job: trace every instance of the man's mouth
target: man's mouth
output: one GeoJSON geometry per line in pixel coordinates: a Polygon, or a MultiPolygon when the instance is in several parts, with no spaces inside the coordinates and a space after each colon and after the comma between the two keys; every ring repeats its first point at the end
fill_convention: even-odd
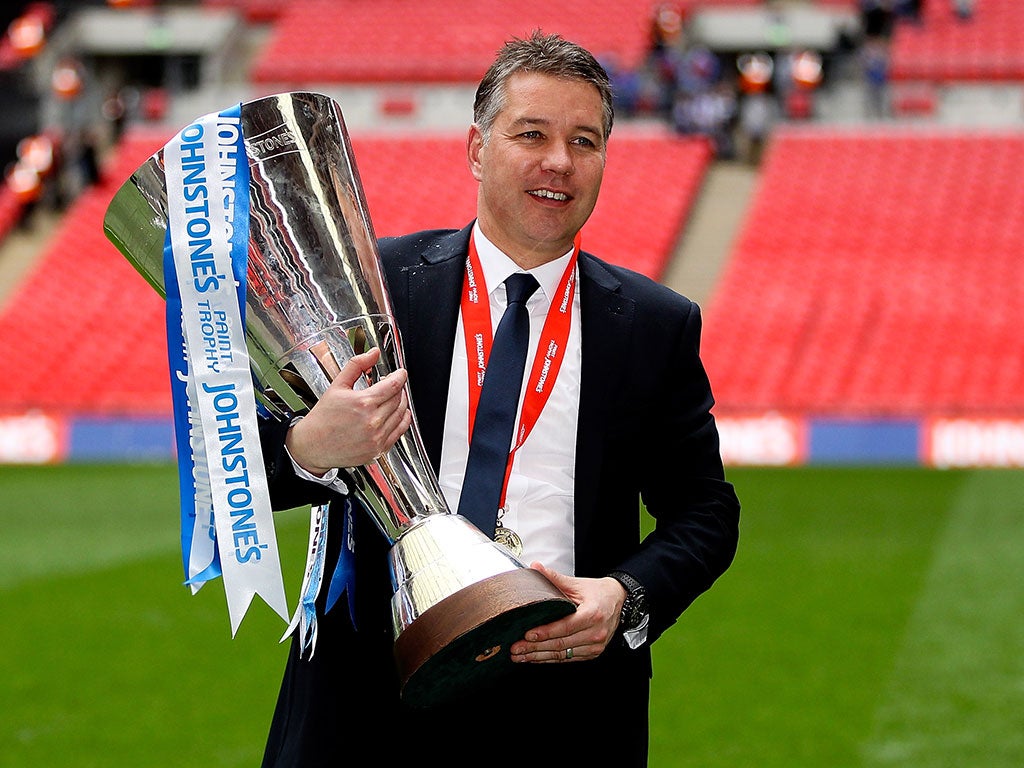
{"type": "Polygon", "coordinates": [[[538,197],[563,202],[570,200],[569,196],[565,193],[542,189],[535,190],[529,190],[528,194],[538,197]]]}

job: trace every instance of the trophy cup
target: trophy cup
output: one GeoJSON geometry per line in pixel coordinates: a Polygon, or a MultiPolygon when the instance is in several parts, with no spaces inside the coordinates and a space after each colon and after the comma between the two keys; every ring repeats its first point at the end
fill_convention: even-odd
{"type": "MultiPolygon", "coordinates": [[[[339,104],[322,94],[293,91],[240,104],[240,124],[249,170],[249,233],[244,333],[257,399],[275,418],[285,419],[308,412],[349,358],[376,346],[382,352],[378,363],[356,386],[365,387],[403,365],[403,353],[359,176],[339,104]]],[[[532,627],[553,621],[575,610],[573,603],[544,577],[448,508],[424,449],[414,413],[412,427],[383,456],[350,472],[358,496],[389,543],[395,659],[405,701],[416,707],[433,706],[511,670],[508,647],[532,627]]],[[[150,158],[117,190],[103,220],[106,235],[136,269],[164,297],[163,250],[168,227],[168,196],[164,164],[164,147],[150,158]]]]}

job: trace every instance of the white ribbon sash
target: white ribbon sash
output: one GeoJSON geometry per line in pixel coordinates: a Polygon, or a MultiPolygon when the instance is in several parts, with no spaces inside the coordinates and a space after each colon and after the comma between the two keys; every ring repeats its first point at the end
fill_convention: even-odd
{"type": "Polygon", "coordinates": [[[252,378],[244,331],[245,282],[248,241],[248,168],[237,107],[205,116],[183,129],[163,150],[168,204],[170,258],[165,258],[165,282],[168,300],[168,335],[182,499],[182,544],[188,582],[195,592],[208,580],[222,574],[233,637],[255,595],[259,595],[283,620],[288,621],[284,586],[258,431],[252,378]],[[180,432],[189,429],[188,440],[180,432]]]}

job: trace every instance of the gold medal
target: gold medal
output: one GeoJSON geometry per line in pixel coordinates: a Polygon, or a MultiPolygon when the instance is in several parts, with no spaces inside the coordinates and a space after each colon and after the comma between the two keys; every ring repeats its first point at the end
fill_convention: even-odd
{"type": "Polygon", "coordinates": [[[516,532],[504,526],[503,519],[506,511],[505,507],[500,507],[497,512],[494,540],[505,547],[517,557],[522,554],[523,547],[521,538],[516,532]]]}
{"type": "Polygon", "coordinates": [[[505,547],[515,555],[518,556],[522,554],[522,541],[518,534],[512,530],[504,527],[497,527],[495,531],[495,541],[505,547]]]}

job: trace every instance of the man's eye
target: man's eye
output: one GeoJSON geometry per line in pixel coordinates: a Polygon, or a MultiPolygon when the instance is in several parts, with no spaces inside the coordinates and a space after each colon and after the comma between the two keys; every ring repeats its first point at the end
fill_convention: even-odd
{"type": "Polygon", "coordinates": [[[523,138],[530,139],[541,138],[541,132],[534,130],[530,131],[526,131],[519,135],[523,138]]]}
{"type": "Polygon", "coordinates": [[[575,144],[585,147],[596,147],[595,143],[590,139],[586,137],[578,137],[573,140],[575,144]]]}

